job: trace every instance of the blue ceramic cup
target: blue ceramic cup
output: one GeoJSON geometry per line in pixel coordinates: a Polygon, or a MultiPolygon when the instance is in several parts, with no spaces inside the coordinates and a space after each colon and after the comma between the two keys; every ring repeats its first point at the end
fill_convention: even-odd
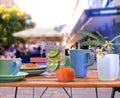
{"type": "Polygon", "coordinates": [[[71,49],[70,52],[70,62],[72,67],[75,71],[76,75],[76,77],[81,77],[82,78],[86,77],[87,73],[88,66],[92,65],[94,63],[95,57],[94,52],[93,54],[90,50],[76,49],[71,49]]]}
{"type": "Polygon", "coordinates": [[[0,59],[0,75],[15,75],[19,72],[21,63],[21,59],[0,59]]]}

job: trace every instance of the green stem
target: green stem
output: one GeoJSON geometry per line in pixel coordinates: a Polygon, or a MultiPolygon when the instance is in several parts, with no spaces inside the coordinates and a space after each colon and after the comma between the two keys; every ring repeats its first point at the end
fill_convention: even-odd
{"type": "Polygon", "coordinates": [[[119,38],[120,36],[120,35],[119,35],[115,37],[110,41],[112,42],[119,38]]]}

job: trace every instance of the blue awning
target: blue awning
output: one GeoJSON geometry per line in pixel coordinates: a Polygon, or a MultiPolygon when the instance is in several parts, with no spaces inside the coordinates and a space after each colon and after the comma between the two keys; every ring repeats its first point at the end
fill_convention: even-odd
{"type": "Polygon", "coordinates": [[[101,25],[106,23],[111,24],[112,21],[114,21],[112,20],[116,18],[116,16],[120,15],[120,7],[110,7],[108,8],[103,8],[91,9],[85,10],[78,20],[78,21],[75,26],[72,32],[76,33],[77,31],[81,29],[81,30],[92,31],[93,31],[99,28],[101,25]]]}

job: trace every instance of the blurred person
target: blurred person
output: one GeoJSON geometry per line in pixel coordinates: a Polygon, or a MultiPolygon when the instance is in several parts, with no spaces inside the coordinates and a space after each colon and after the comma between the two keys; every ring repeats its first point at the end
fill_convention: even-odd
{"type": "Polygon", "coordinates": [[[37,56],[40,57],[41,57],[41,46],[39,45],[37,49],[37,56]]]}
{"type": "Polygon", "coordinates": [[[8,47],[10,57],[13,58],[14,56],[15,49],[15,45],[13,44],[9,46],[9,49],[8,47]]]}
{"type": "Polygon", "coordinates": [[[33,47],[31,54],[32,57],[36,57],[37,55],[37,48],[35,47],[33,47]]]}
{"type": "Polygon", "coordinates": [[[23,45],[21,48],[22,57],[23,56],[30,56],[31,54],[31,52],[29,48],[24,44],[23,45]]]}
{"type": "Polygon", "coordinates": [[[9,50],[5,49],[7,50],[4,50],[4,57],[7,58],[9,57],[9,50]]]}
{"type": "Polygon", "coordinates": [[[21,48],[18,46],[16,49],[16,54],[15,52],[16,58],[20,58],[21,56],[21,48]]]}
{"type": "Polygon", "coordinates": [[[42,57],[46,57],[46,50],[44,48],[42,52],[42,57]]]}
{"type": "MultiPolygon", "coordinates": [[[[40,46],[41,46],[41,52],[43,52],[46,46],[46,43],[43,41],[40,43],[40,46]]],[[[42,54],[42,53],[41,54],[42,54]]]]}

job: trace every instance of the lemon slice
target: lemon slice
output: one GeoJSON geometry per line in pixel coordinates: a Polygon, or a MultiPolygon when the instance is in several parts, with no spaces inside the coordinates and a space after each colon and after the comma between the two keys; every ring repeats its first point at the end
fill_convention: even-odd
{"type": "Polygon", "coordinates": [[[62,61],[63,59],[63,55],[64,54],[60,53],[59,54],[57,57],[58,61],[62,61]]]}
{"type": "Polygon", "coordinates": [[[60,52],[58,48],[51,48],[48,52],[48,57],[56,57],[59,53],[60,52]]]}
{"type": "Polygon", "coordinates": [[[62,53],[59,53],[57,56],[57,57],[50,58],[50,57],[47,59],[55,62],[62,61],[63,60],[63,56],[62,53]]]}
{"type": "Polygon", "coordinates": [[[56,57],[52,58],[48,58],[48,60],[55,62],[58,62],[60,60],[56,57]]]}
{"type": "Polygon", "coordinates": [[[60,63],[58,62],[54,62],[49,60],[48,63],[48,68],[51,72],[56,71],[59,67],[60,63]]]}

